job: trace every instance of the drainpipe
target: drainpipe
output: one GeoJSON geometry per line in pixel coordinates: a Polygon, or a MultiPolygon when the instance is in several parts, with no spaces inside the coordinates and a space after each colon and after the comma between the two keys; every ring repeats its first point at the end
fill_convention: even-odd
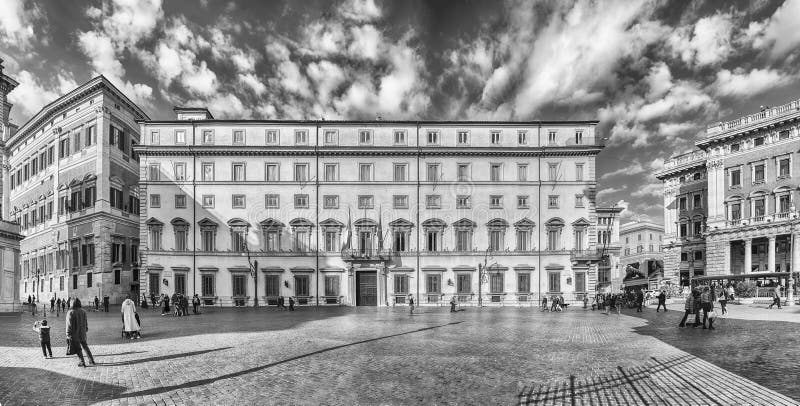
{"type": "MultiPolygon", "coordinates": [[[[192,215],[192,221],[193,239],[192,248],[193,246],[192,255],[192,264],[193,286],[193,294],[196,294],[196,287],[197,283],[196,276],[196,256],[197,248],[196,250],[197,231],[196,208],[197,204],[196,199],[196,152],[191,148],[193,162],[192,169],[193,169],[192,178],[192,200],[193,204],[192,215]]],[[[192,144],[194,147],[196,140],[196,125],[195,121],[192,121],[192,144]]]]}
{"type": "Polygon", "coordinates": [[[417,284],[416,294],[417,298],[416,302],[419,307],[420,303],[420,280],[421,276],[420,255],[420,210],[420,166],[421,152],[419,138],[420,124],[417,120],[416,129],[417,164],[416,195],[416,222],[417,230],[416,235],[417,239],[416,250],[417,284]]]}
{"type": "Polygon", "coordinates": [[[316,133],[315,137],[316,139],[314,147],[315,157],[315,195],[316,229],[315,264],[316,286],[316,305],[318,308],[320,295],[319,284],[319,245],[320,241],[319,214],[319,135],[320,123],[317,121],[316,128],[316,133]]]}
{"type": "Polygon", "coordinates": [[[538,159],[538,205],[537,209],[538,215],[538,253],[537,257],[538,277],[537,292],[539,295],[537,301],[541,302],[541,283],[542,271],[541,262],[542,249],[541,245],[542,239],[542,218],[541,214],[542,208],[542,198],[541,194],[542,186],[542,164],[541,160],[544,150],[541,146],[541,121],[539,121],[537,132],[537,141],[539,144],[541,154],[539,155],[538,159]]]}

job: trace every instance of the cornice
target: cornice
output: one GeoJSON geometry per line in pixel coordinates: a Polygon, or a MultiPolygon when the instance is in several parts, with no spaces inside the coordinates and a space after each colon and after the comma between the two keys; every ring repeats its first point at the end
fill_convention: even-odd
{"type": "Polygon", "coordinates": [[[384,148],[365,147],[359,148],[321,148],[317,149],[306,147],[258,146],[179,146],[156,146],[138,145],[133,149],[141,156],[319,156],[323,157],[336,156],[439,156],[472,156],[537,157],[594,156],[600,153],[603,148],[599,146],[590,148],[582,147],[561,147],[557,148],[543,147],[519,149],[513,148],[439,148],[435,149],[406,147],[384,148]]]}

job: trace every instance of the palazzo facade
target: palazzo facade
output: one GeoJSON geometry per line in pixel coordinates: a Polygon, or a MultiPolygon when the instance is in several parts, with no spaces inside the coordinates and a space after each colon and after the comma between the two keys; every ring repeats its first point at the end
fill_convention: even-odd
{"type": "Polygon", "coordinates": [[[274,121],[216,120],[205,108],[176,108],[177,120],[139,122],[143,141],[133,149],[140,155],[140,191],[143,201],[140,223],[144,276],[141,286],[142,294],[198,294],[206,305],[245,306],[274,304],[279,296],[295,297],[299,304],[379,305],[406,304],[411,296],[419,304],[444,305],[453,297],[463,303],[515,304],[533,301],[546,294],[560,294],[576,300],[598,288],[598,268],[609,279],[609,246],[618,244],[617,209],[605,210],[603,244],[598,241],[598,210],[595,206],[595,158],[602,148],[595,133],[596,121],[479,122],[435,121],[274,121]]]}

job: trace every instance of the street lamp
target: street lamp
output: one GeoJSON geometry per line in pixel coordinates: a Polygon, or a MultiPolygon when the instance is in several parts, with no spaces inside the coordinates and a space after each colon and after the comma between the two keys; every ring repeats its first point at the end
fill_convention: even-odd
{"type": "Polygon", "coordinates": [[[487,249],[485,255],[483,263],[478,263],[478,306],[482,308],[482,284],[488,282],[487,270],[496,265],[499,265],[495,262],[487,267],[490,249],[487,249]]]}
{"type": "Polygon", "coordinates": [[[254,307],[258,308],[258,301],[257,290],[258,280],[257,276],[258,272],[258,264],[257,260],[252,262],[250,254],[249,245],[245,237],[244,244],[251,275],[254,280],[254,307]]]}

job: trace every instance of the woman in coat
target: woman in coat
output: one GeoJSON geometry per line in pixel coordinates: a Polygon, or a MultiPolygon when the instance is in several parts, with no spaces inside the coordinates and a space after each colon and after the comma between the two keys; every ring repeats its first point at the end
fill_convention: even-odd
{"type": "Polygon", "coordinates": [[[136,317],[136,308],[134,303],[129,294],[122,304],[121,310],[123,325],[123,333],[126,338],[137,339],[141,336],[139,335],[140,327],[136,317]]]}
{"type": "Polygon", "coordinates": [[[87,337],[88,325],[85,311],[82,309],[80,300],[76,298],[72,303],[72,307],[66,316],[66,336],[69,341],[71,352],[76,353],[80,361],[77,366],[86,367],[82,351],[85,351],[91,364],[96,365],[87,343],[87,337]]]}

